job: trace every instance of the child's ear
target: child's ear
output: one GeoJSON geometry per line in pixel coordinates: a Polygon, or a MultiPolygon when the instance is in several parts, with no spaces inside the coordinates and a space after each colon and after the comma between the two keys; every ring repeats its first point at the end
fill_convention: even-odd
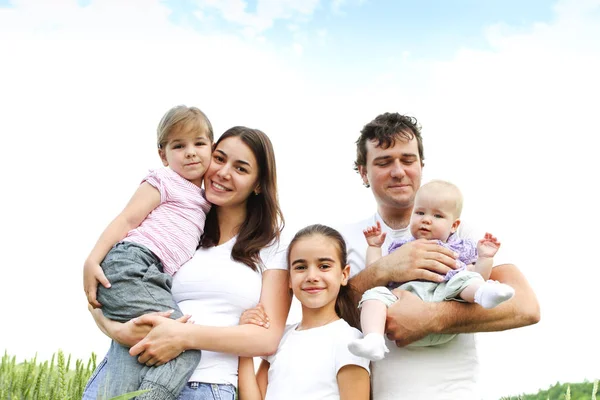
{"type": "Polygon", "coordinates": [[[164,150],[162,149],[158,149],[158,152],[162,162],[165,167],[167,167],[168,166],[168,162],[166,158],[166,154],[164,150]]]}
{"type": "Polygon", "coordinates": [[[457,230],[461,222],[460,219],[456,219],[453,224],[451,228],[451,233],[455,233],[457,230]]]}
{"type": "Polygon", "coordinates": [[[342,286],[346,286],[348,282],[351,268],[350,269],[350,265],[348,263],[342,270],[342,280],[341,284],[342,286]]]}

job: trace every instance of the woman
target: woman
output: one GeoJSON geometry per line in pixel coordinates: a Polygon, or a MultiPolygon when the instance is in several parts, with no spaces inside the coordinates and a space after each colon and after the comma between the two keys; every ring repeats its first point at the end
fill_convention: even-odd
{"type": "MultiPolygon", "coordinates": [[[[99,327],[114,340],[107,359],[100,364],[85,390],[84,399],[95,399],[103,384],[110,385],[110,377],[106,378],[106,362],[110,363],[111,355],[131,346],[130,353],[147,366],[162,365],[188,349],[202,350],[202,359],[178,399],[234,399],[237,382],[237,355],[251,357],[275,353],[282,335],[291,300],[288,288],[288,277],[284,248],[278,248],[279,234],[283,226],[283,219],[278,205],[275,162],[272,144],[266,135],[260,131],[242,127],[235,127],[225,132],[217,142],[204,181],[207,199],[214,205],[207,217],[204,236],[200,246],[191,260],[181,267],[173,279],[172,293],[183,313],[193,315],[196,324],[187,324],[167,318],[165,314],[146,315],[123,324],[104,318],[100,309],[92,312],[99,327]],[[256,306],[260,300],[271,319],[269,329],[253,325],[236,325],[243,310],[256,306]]],[[[126,374],[127,364],[119,362],[109,366],[111,372],[121,369],[126,374]]],[[[167,398],[164,394],[154,393],[155,397],[147,393],[143,398],[167,398]]],[[[131,356],[128,362],[137,362],[131,356]]]]}

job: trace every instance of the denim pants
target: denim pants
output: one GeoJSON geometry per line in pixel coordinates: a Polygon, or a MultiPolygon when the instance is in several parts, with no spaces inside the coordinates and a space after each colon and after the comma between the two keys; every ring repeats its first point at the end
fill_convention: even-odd
{"type": "MultiPolygon", "coordinates": [[[[107,255],[101,265],[106,276],[111,284],[111,289],[98,285],[98,300],[103,305],[102,309],[105,316],[110,319],[124,322],[149,312],[173,310],[172,318],[177,318],[183,315],[172,297],[171,290],[172,277],[162,272],[162,265],[159,259],[146,247],[130,242],[120,242],[115,245],[107,255]]],[[[201,353],[196,350],[187,351],[160,367],[148,367],[138,362],[137,358],[129,355],[129,349],[113,341],[109,353],[110,363],[104,367],[107,371],[103,393],[110,397],[142,389],[153,389],[149,392],[138,396],[138,400],[157,399],[175,400],[200,361],[201,353]]]]}
{"type": "MultiPolygon", "coordinates": [[[[183,389],[176,400],[234,400],[236,391],[235,386],[228,384],[216,384],[193,382],[188,382],[183,389]]],[[[104,389],[104,382],[107,374],[108,354],[97,367],[87,384],[84,392],[82,400],[95,400],[100,399],[104,400],[109,398],[104,389]]]]}
{"type": "Polygon", "coordinates": [[[171,293],[172,277],[164,272],[161,261],[146,247],[132,242],[118,242],[109,252],[101,264],[103,271],[111,285],[108,289],[98,284],[97,298],[102,305],[103,314],[108,318],[115,321],[124,322],[150,312],[175,310],[171,318],[180,318],[182,314],[174,300],[171,293]]]}

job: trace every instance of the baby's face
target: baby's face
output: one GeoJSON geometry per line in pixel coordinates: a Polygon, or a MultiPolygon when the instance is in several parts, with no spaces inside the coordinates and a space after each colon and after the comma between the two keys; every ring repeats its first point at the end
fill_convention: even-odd
{"type": "Polygon", "coordinates": [[[420,190],[416,195],[413,212],[410,223],[411,234],[417,239],[437,239],[446,242],[449,236],[456,231],[459,223],[456,213],[456,200],[450,194],[442,192],[437,192],[430,190],[420,190]]]}

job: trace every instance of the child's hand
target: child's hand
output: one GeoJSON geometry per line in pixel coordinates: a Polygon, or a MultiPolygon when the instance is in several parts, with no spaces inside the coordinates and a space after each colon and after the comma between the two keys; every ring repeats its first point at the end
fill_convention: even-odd
{"type": "Polygon", "coordinates": [[[479,257],[490,258],[494,257],[500,247],[501,243],[497,240],[498,239],[489,233],[486,233],[483,239],[479,240],[477,247],[478,255],[479,257]]]}
{"type": "Polygon", "coordinates": [[[102,305],[98,302],[96,298],[97,292],[97,287],[98,283],[102,284],[106,288],[110,288],[111,286],[104,273],[100,265],[97,263],[86,261],[84,265],[84,289],[89,304],[94,308],[100,308],[102,305]]]}
{"type": "Polygon", "coordinates": [[[242,314],[240,318],[239,324],[252,324],[264,327],[265,328],[269,328],[270,324],[269,318],[265,312],[263,307],[260,302],[256,307],[251,309],[245,310],[242,314]]]}
{"type": "Polygon", "coordinates": [[[377,221],[376,226],[367,227],[363,232],[369,246],[380,247],[385,243],[386,233],[381,231],[381,226],[379,221],[377,221]]]}

